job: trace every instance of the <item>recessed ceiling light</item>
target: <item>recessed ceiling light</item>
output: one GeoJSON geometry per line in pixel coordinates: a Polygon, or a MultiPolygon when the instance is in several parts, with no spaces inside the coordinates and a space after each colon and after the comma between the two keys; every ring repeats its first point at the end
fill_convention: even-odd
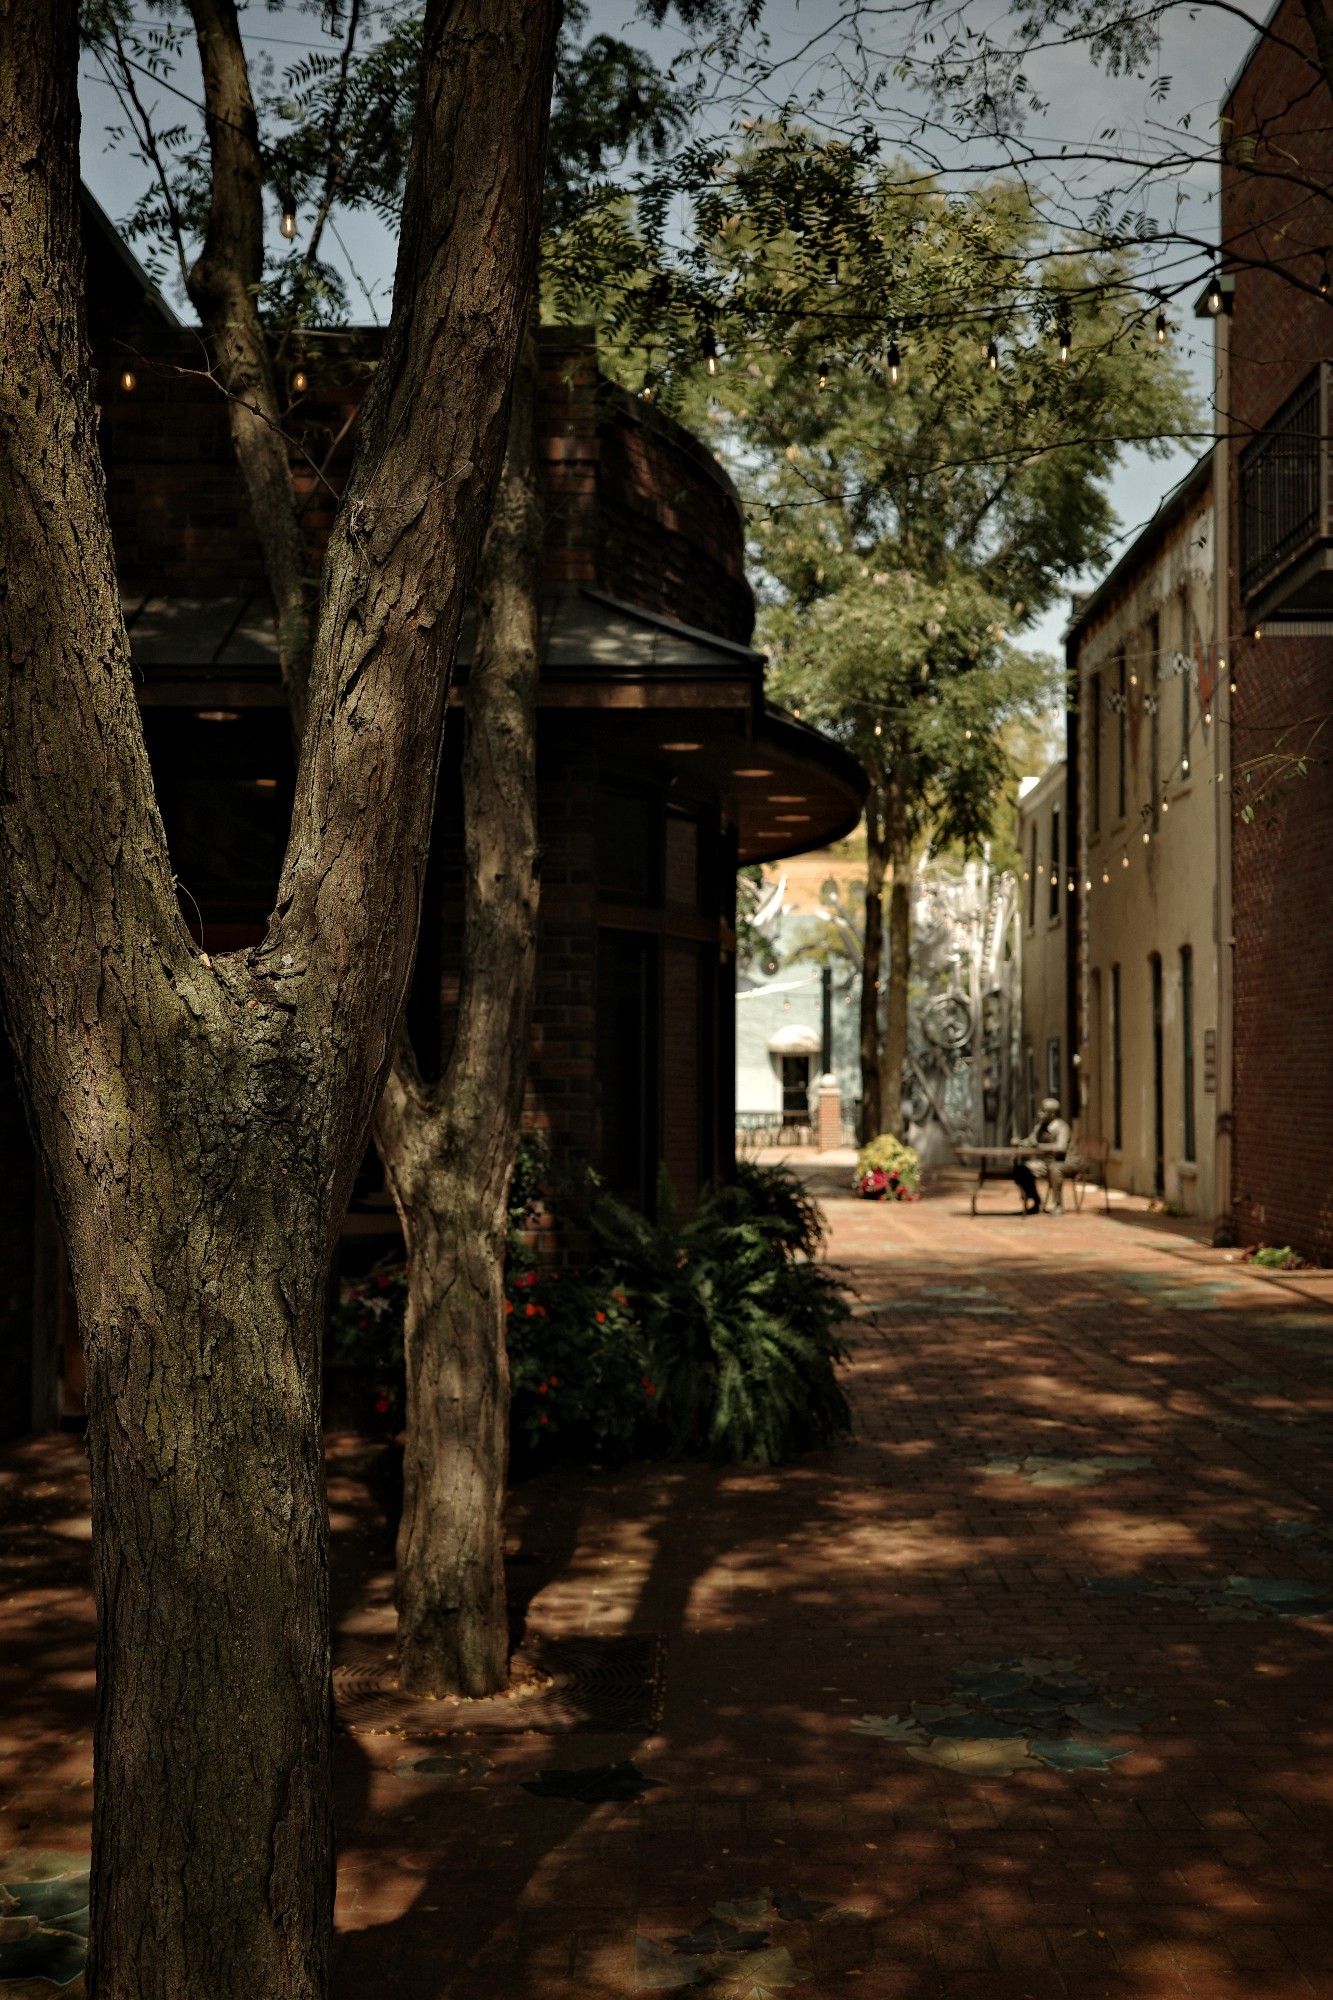
{"type": "Polygon", "coordinates": [[[676,753],[695,752],[702,748],[702,743],[691,741],[664,742],[660,747],[663,751],[676,753]]]}
{"type": "Polygon", "coordinates": [[[771,794],[769,803],[788,804],[802,804],[807,802],[806,795],[783,795],[771,794]]]}
{"type": "Polygon", "coordinates": [[[788,813],[776,816],[780,824],[810,824],[810,815],[788,813]]]}
{"type": "Polygon", "coordinates": [[[208,722],[233,722],[239,719],[238,711],[223,709],[213,709],[196,711],[197,719],[208,722]]]}
{"type": "Polygon", "coordinates": [[[276,778],[257,778],[253,781],[255,788],[263,790],[269,790],[276,789],[277,782],[276,778]]]}
{"type": "Polygon", "coordinates": [[[748,768],[739,770],[734,774],[741,778],[754,779],[771,777],[776,774],[771,769],[761,768],[748,768]]]}

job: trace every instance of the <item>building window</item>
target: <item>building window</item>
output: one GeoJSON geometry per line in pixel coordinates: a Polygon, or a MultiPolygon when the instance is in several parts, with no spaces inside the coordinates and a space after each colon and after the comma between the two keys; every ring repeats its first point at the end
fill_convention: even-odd
{"type": "Polygon", "coordinates": [[[1029,929],[1034,928],[1038,874],[1038,833],[1035,818],[1030,828],[1030,856],[1028,876],[1028,895],[1027,924],[1029,929]]]}
{"type": "Polygon", "coordinates": [[[1150,621],[1148,629],[1148,665],[1145,677],[1150,696],[1150,792],[1151,824],[1154,831],[1158,830],[1160,819],[1161,778],[1161,683],[1159,677],[1160,622],[1155,614],[1150,621]]]}
{"type": "Polygon", "coordinates": [[[1117,660],[1117,801],[1116,816],[1119,821],[1125,817],[1126,806],[1127,752],[1127,729],[1128,723],[1126,662],[1122,651],[1117,660]]]}
{"type": "Polygon", "coordinates": [[[1051,920],[1059,919],[1061,904],[1060,888],[1061,844],[1060,812],[1058,807],[1052,809],[1050,827],[1050,879],[1048,887],[1048,914],[1051,920]]]}
{"type": "Polygon", "coordinates": [[[1093,833],[1099,831],[1102,781],[1102,675],[1098,672],[1091,675],[1090,684],[1090,828],[1093,833]]]}
{"type": "Polygon", "coordinates": [[[804,1124],[810,1120],[810,1056],[804,1054],[790,1055],[784,1054],[781,1058],[782,1107],[784,1124],[804,1124]]]}
{"type": "Polygon", "coordinates": [[[1052,1036],[1047,1041],[1046,1090],[1047,1095],[1061,1099],[1061,1042],[1059,1036],[1052,1036]]]}
{"type": "Polygon", "coordinates": [[[1111,965],[1111,1143],[1119,1153],[1125,1142],[1125,1069],[1121,1044],[1121,968],[1111,965]]]}
{"type": "Polygon", "coordinates": [[[1187,945],[1180,948],[1180,973],[1183,1107],[1183,1155],[1186,1161],[1194,1162],[1196,1142],[1195,1111],[1194,1010],[1193,961],[1192,947],[1187,945]]]}

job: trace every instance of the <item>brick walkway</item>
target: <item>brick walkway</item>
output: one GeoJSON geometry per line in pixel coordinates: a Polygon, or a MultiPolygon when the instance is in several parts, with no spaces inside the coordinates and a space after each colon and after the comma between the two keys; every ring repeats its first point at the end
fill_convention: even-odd
{"type": "MultiPolygon", "coordinates": [[[[431,1742],[403,1736],[391,1701],[376,1710],[373,1671],[390,1646],[389,1571],[373,1449],[335,1440],[331,1470],[340,1658],[366,1669],[339,1743],[341,1858],[337,2000],[593,2000],[645,1990],[875,2000],[1333,1996],[1333,1709],[1333,1279],[1266,1279],[1137,1209],[1026,1221],[1002,1212],[973,1220],[956,1189],[910,1208],[832,1201],[833,1248],[859,1295],[848,1375],[858,1429],[848,1446],[777,1473],[668,1466],[528,1482],[513,1497],[515,1596],[537,1638],[659,1637],[665,1662],[660,1713],[598,1733],[521,1731],[545,1713],[517,1699],[510,1720],[431,1742]],[[639,1801],[592,1803],[523,1790],[541,1772],[630,1762],[656,1785],[639,1801]]],[[[0,1652],[2,1847],[76,1856],[87,1841],[90,1618],[79,1575],[84,1501],[78,1446],[46,1439],[0,1453],[0,1502],[9,1523],[0,1652]]],[[[649,1645],[620,1658],[607,1700],[633,1703],[649,1645]]]]}

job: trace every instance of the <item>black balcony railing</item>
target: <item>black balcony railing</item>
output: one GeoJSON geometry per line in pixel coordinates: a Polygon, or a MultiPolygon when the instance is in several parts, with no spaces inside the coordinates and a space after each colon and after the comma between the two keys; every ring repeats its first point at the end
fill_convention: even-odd
{"type": "Polygon", "coordinates": [[[1328,385],[1329,362],[1322,362],[1239,456],[1239,555],[1241,596],[1248,600],[1285,566],[1328,535],[1326,480],[1328,385]]]}

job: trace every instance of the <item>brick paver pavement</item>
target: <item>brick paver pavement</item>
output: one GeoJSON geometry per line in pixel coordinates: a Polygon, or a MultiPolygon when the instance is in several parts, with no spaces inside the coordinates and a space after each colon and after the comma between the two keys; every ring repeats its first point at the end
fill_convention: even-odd
{"type": "MultiPolygon", "coordinates": [[[[590,2000],[647,1990],[879,2000],[1333,1996],[1333,1708],[1333,1291],[1328,1274],[1267,1279],[1137,1207],[1059,1218],[971,1217],[956,1187],[913,1207],[831,1201],[832,1249],[857,1290],[847,1378],[858,1426],[848,1445],[777,1472],[668,1465],[529,1481],[513,1494],[513,1592],[531,1637],[657,1635],[666,1660],[660,1716],[631,1733],[524,1733],[527,1696],[512,1702],[514,1723],[421,1742],[398,1733],[392,1704],[339,1737],[340,1876],[337,2000],[590,2000]],[[525,1791],[538,1772],[630,1762],[657,1786],[635,1801],[588,1803],[525,1791]]],[[[0,1848],[58,1853],[86,1851],[91,1667],[81,1452],[74,1440],[38,1440],[0,1453],[5,1518],[0,1848]]],[[[382,1664],[391,1646],[390,1573],[377,1448],[335,1439],[330,1463],[340,1656],[382,1664]]]]}

